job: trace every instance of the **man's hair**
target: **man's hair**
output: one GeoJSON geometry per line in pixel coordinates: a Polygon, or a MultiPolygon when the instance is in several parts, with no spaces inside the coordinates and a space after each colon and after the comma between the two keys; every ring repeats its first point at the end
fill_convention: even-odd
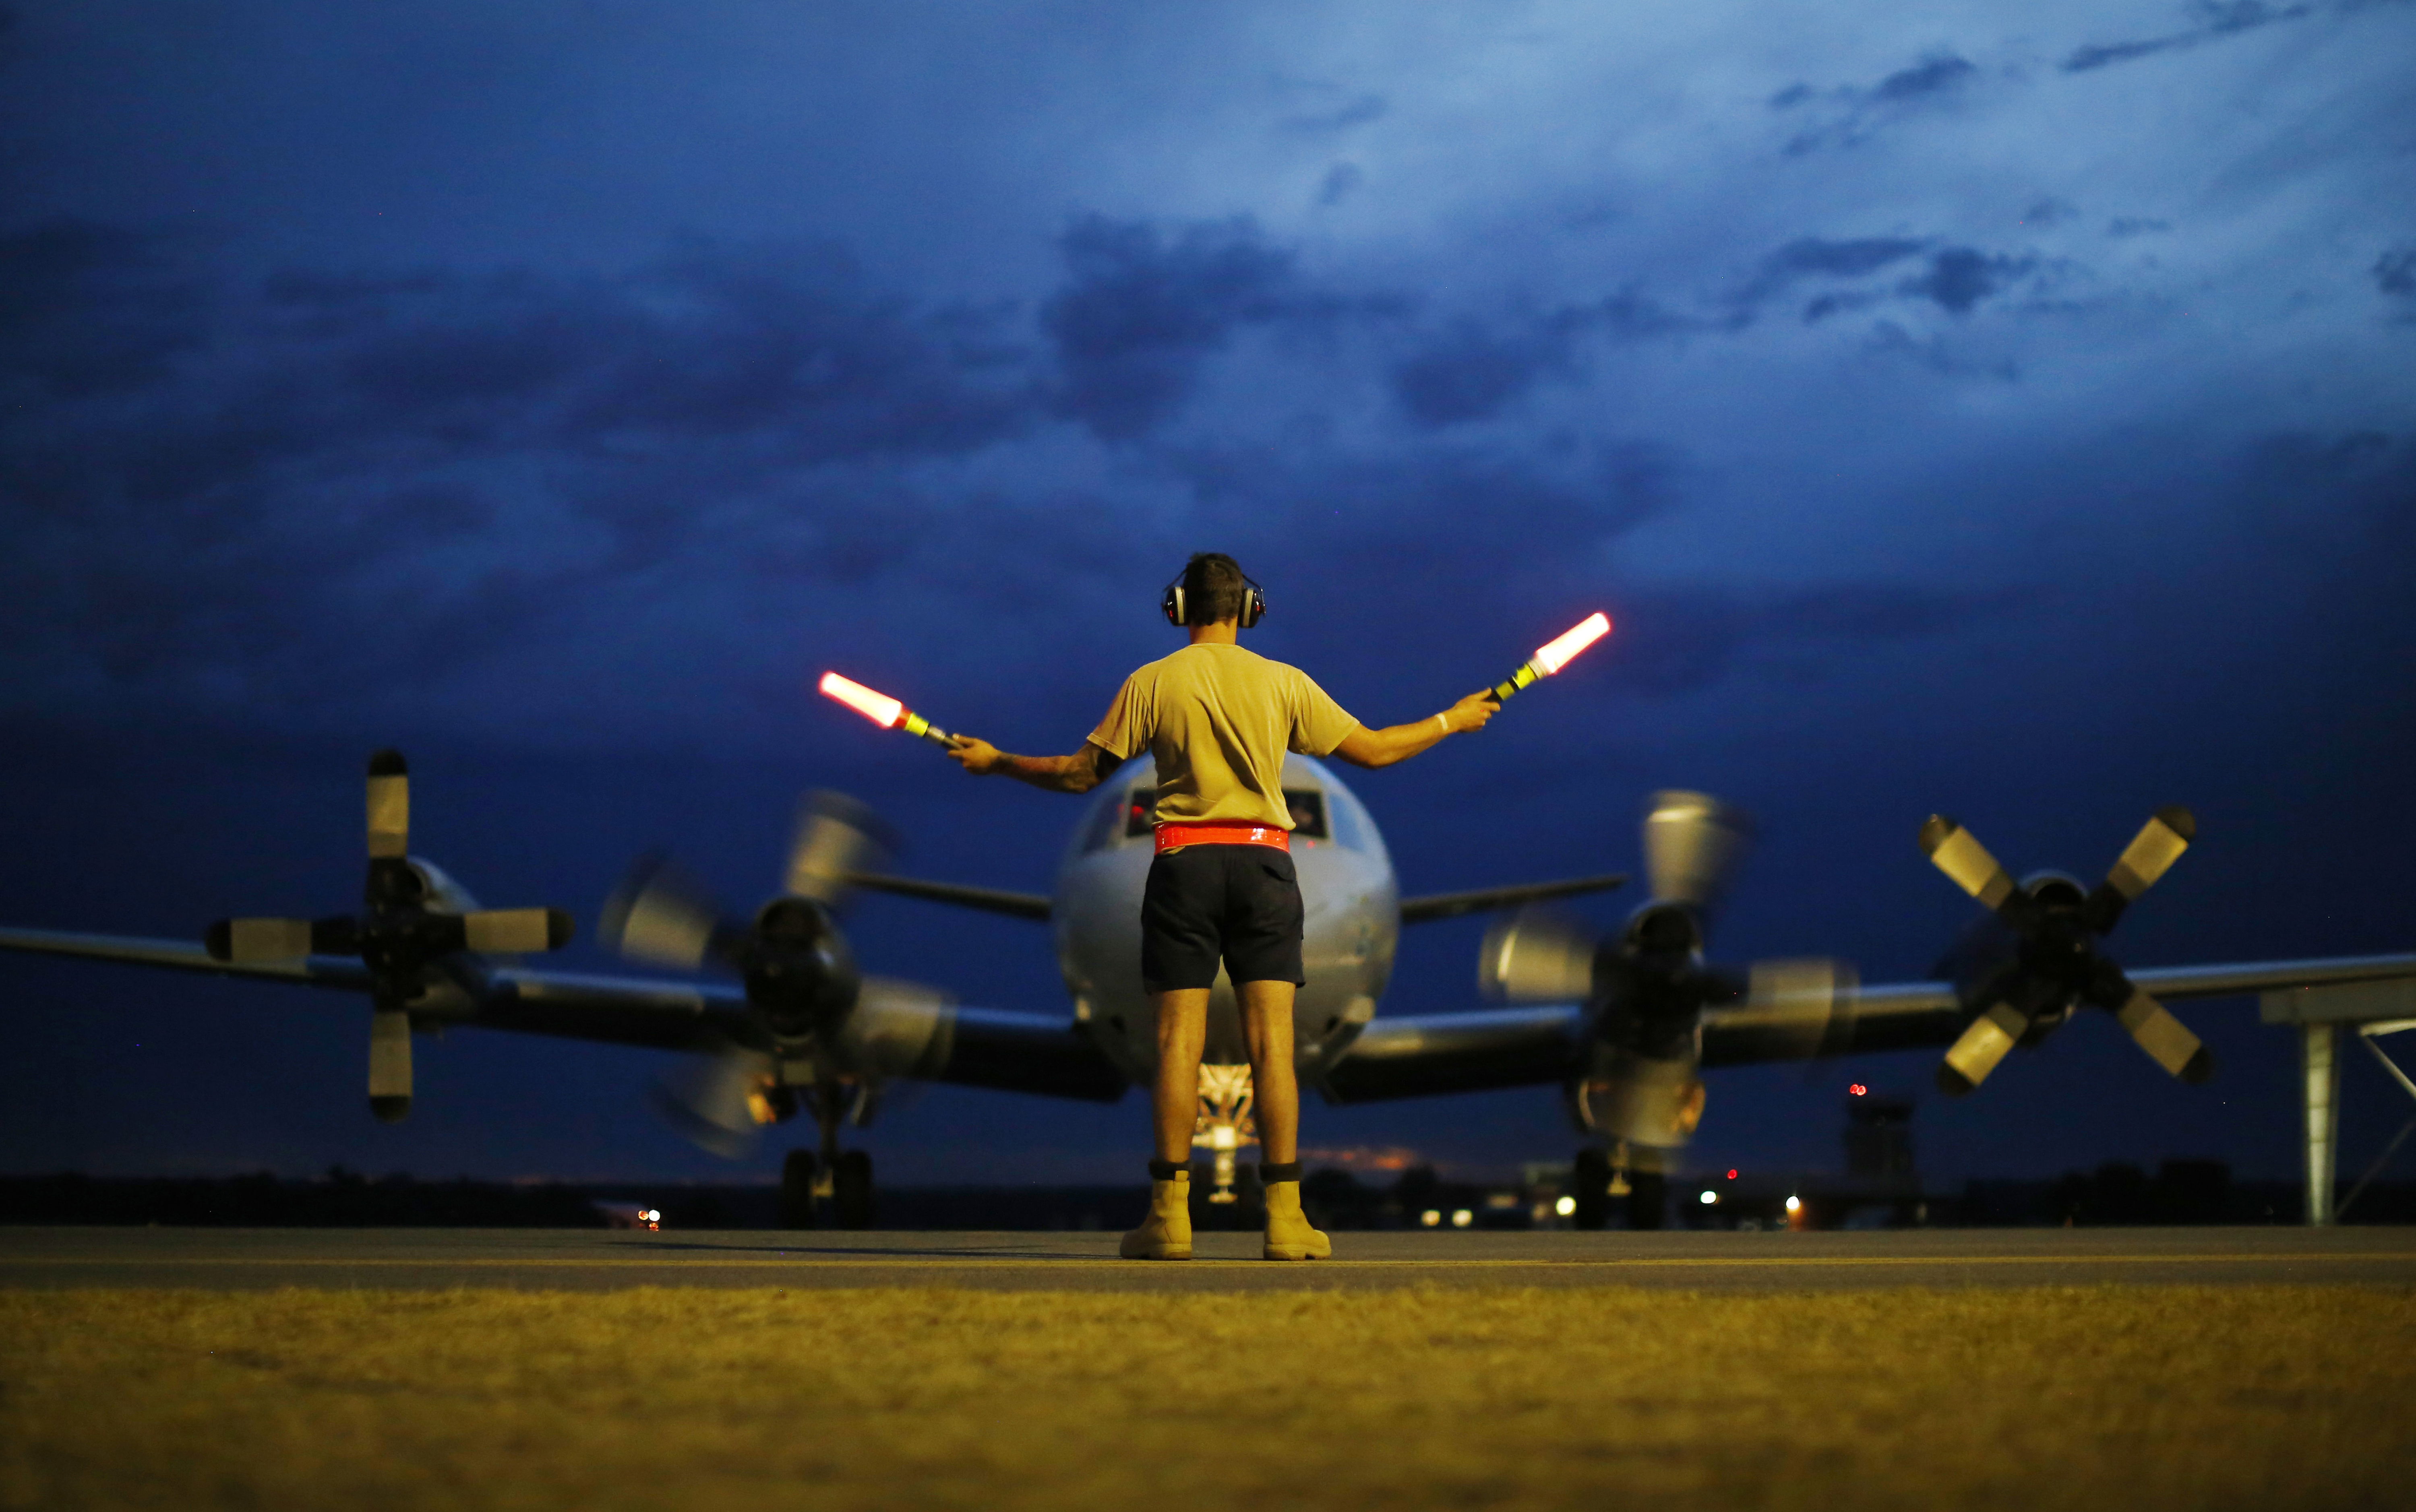
{"type": "Polygon", "coordinates": [[[1234,559],[1221,552],[1196,553],[1189,560],[1184,576],[1185,624],[1205,625],[1240,617],[1247,581],[1234,559]]]}

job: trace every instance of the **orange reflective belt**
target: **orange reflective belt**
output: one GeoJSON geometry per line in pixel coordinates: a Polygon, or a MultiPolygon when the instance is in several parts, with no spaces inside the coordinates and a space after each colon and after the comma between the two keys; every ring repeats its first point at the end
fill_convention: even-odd
{"type": "Polygon", "coordinates": [[[1233,821],[1199,823],[1163,823],[1155,826],[1155,852],[1161,854],[1176,848],[1200,844],[1255,845],[1289,851],[1291,835],[1285,829],[1233,821]]]}

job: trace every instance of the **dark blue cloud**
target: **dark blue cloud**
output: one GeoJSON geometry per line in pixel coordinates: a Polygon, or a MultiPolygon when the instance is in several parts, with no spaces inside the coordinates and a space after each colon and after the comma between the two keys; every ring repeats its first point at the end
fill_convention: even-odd
{"type": "Polygon", "coordinates": [[[1952,314],[1966,315],[1977,303],[2002,289],[2008,281],[2029,272],[2035,264],[2035,259],[1984,253],[1970,247],[1946,247],[1933,255],[1928,272],[1899,286],[1906,292],[1928,298],[1952,314]]]}
{"type": "Polygon", "coordinates": [[[1290,129],[1313,132],[1337,131],[1381,119],[1387,112],[1388,102],[1382,95],[1366,93],[1332,110],[1299,113],[1286,118],[1283,124],[1290,129]]]}
{"type": "Polygon", "coordinates": [[[1965,59],[1951,53],[1937,55],[1883,78],[1869,93],[1872,100],[1885,102],[1907,100],[1937,95],[1961,86],[1977,71],[1974,66],[1965,59]]]}
{"type": "MultiPolygon", "coordinates": [[[[885,490],[846,471],[961,456],[1046,419],[1031,348],[987,313],[930,308],[868,287],[846,260],[820,252],[691,243],[624,277],[278,274],[251,295],[217,288],[144,239],[107,227],[42,228],[7,241],[9,375],[25,398],[0,414],[0,517],[21,541],[50,543],[1,568],[23,657],[53,646],[62,677],[83,660],[122,694],[180,700],[211,686],[277,702],[320,703],[427,682],[505,649],[618,575],[643,573],[729,524],[737,502],[814,527],[881,507],[885,490]],[[606,532],[601,543],[534,523],[555,511],[606,532]],[[213,336],[200,321],[205,306],[231,311],[213,336]]],[[[864,575],[880,533],[835,529],[813,560],[827,578],[864,575]]]]}
{"type": "Polygon", "coordinates": [[[1493,416],[1546,377],[1567,377],[1572,371],[1570,337],[1585,317],[1571,312],[1506,332],[1490,331],[1472,321],[1460,321],[1394,368],[1392,384],[1404,412],[1416,427],[1429,430],[1493,416]]]}
{"type": "Polygon", "coordinates": [[[0,237],[0,386],[21,404],[51,398],[72,399],[143,386],[166,377],[174,359],[202,346],[207,337],[207,304],[200,282],[175,266],[172,246],[162,237],[79,219],[60,219],[0,237]]]}
{"type": "MultiPolygon", "coordinates": [[[[1763,303],[1806,278],[1851,279],[1866,277],[1914,255],[1929,244],[1925,240],[1898,237],[1879,237],[1838,240],[1806,237],[1789,242],[1766,257],[1746,285],[1732,297],[1733,307],[1744,319],[1763,303]]],[[[1815,322],[1840,308],[1854,307],[1871,301],[1864,295],[1831,293],[1818,297],[1806,307],[1805,320],[1815,322]]]]}
{"type": "Polygon", "coordinates": [[[1300,308],[1293,299],[1293,258],[1270,245],[1247,218],[1186,228],[1170,242],[1155,226],[1092,216],[1077,221],[1059,241],[1072,281],[1043,308],[1042,324],[1054,343],[1063,378],[1058,409],[1109,441],[1135,440],[1169,419],[1191,394],[1200,364],[1239,327],[1279,320],[1300,308]]]}
{"type": "Polygon", "coordinates": [[[1820,118],[1799,129],[1784,147],[1787,156],[1803,157],[1825,147],[1856,145],[1883,128],[1925,112],[1951,105],[1966,92],[1979,74],[1976,66],[1953,52],[1940,52],[1889,74],[1868,86],[1845,85],[1820,91],[1802,82],[1775,93],[1767,103],[1780,112],[1808,110],[1820,118]]]}
{"type": "Polygon", "coordinates": [[[2173,51],[2190,48],[2215,39],[2308,16],[2315,7],[2304,4],[2283,7],[2269,6],[2260,0],[2198,0],[2190,7],[2201,23],[2185,31],[2147,38],[2084,46],[2068,54],[2060,67],[2064,72],[2082,72],[2173,51]]]}
{"type": "Polygon", "coordinates": [[[2378,290],[2385,294],[2405,298],[2416,298],[2416,246],[2384,251],[2370,270],[2378,290]]]}

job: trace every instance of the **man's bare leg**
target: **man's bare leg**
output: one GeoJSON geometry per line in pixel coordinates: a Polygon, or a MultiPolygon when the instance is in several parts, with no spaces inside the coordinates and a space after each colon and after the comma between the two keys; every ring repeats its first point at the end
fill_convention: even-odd
{"type": "Polygon", "coordinates": [[[1285,1166],[1296,1160],[1299,1099],[1294,1061],[1293,983],[1283,981],[1258,981],[1237,984],[1246,1042],[1252,1069],[1253,1111],[1263,1160],[1285,1166]]]}
{"type": "Polygon", "coordinates": [[[1267,1217],[1264,1259],[1292,1262],[1325,1258],[1331,1254],[1330,1239],[1311,1225],[1303,1208],[1297,1158],[1298,1100],[1292,1013],[1295,986],[1289,981],[1262,981],[1239,984],[1245,1036],[1252,1064],[1256,1118],[1262,1156],[1261,1173],[1267,1217]]]}
{"type": "Polygon", "coordinates": [[[1198,1114],[1199,1068],[1203,1051],[1209,989],[1183,989],[1150,996],[1156,1021],[1157,1066],[1152,1092],[1156,1159],[1172,1163],[1189,1163],[1198,1114]]]}

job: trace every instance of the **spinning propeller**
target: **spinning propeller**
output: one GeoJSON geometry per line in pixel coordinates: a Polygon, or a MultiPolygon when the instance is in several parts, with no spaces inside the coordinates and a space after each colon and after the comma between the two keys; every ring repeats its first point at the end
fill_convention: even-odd
{"type": "Polygon", "coordinates": [[[854,1009],[867,989],[835,916],[850,893],[853,874],[878,870],[893,845],[888,832],[868,807],[843,794],[809,794],[791,847],[783,891],[744,922],[730,917],[703,887],[661,852],[642,858],[607,905],[598,924],[601,942],[628,959],[686,970],[711,968],[742,980],[749,1006],[766,1032],[762,1045],[731,1044],[656,1081],[648,1097],[655,1108],[685,1136],[714,1153],[735,1159],[747,1151],[763,1126],[791,1118],[800,1108],[797,1088],[785,1081],[774,1047],[808,1052],[854,1009]]]}
{"type": "Polygon", "coordinates": [[[1609,938],[1579,920],[1544,907],[1523,910],[1492,928],[1480,950],[1480,990],[1492,1000],[1512,1003],[1584,1001],[1601,1006],[1600,1031],[1645,1054],[1673,1058],[1682,1048],[1690,1055],[1694,1031],[1705,1006],[1742,1001],[1744,1020],[1762,1025],[1781,1046],[1809,1056],[1828,1043],[1851,1000],[1856,978],[1845,964],[1823,960],[1776,961],[1752,965],[1744,978],[1706,964],[1701,954],[1709,921],[1750,841],[1750,820],[1741,812],[1705,794],[1669,790],[1653,796],[1641,828],[1652,899],[1609,938]]]}
{"type": "Polygon", "coordinates": [[[1982,1083],[2016,1043],[2048,1031],[2083,1001],[2111,1012],[2135,1041],[2166,1070],[2188,1083],[2203,1083],[2213,1074],[2213,1059],[2201,1041],[2153,997],[2132,982],[2098,947],[2126,909],[2165,874],[2195,837],[2195,818],[2185,807],[2158,810],[2118,858],[2103,883],[2085,895],[2076,881],[2048,873],[2019,885],[1974,837],[1951,818],[1935,815],[1922,826],[1919,844],[1936,866],[1995,915],[2015,938],[2012,954],[1980,978],[1965,998],[1986,1005],[1947,1053],[1938,1073],[1938,1086],[1950,1095],[1965,1095],[1982,1083]]]}
{"type": "Polygon", "coordinates": [[[555,950],[569,942],[574,928],[570,914],[551,907],[462,911],[452,906],[463,895],[430,864],[409,858],[409,781],[405,758],[394,750],[381,750],[369,759],[367,788],[368,866],[364,913],[317,919],[246,918],[219,921],[205,931],[205,949],[216,960],[243,965],[295,960],[311,954],[358,957],[370,973],[373,1010],[370,1079],[370,1109],[381,1121],[399,1121],[408,1111],[413,1087],[408,1005],[426,996],[428,967],[461,951],[508,954],[555,950]]]}

